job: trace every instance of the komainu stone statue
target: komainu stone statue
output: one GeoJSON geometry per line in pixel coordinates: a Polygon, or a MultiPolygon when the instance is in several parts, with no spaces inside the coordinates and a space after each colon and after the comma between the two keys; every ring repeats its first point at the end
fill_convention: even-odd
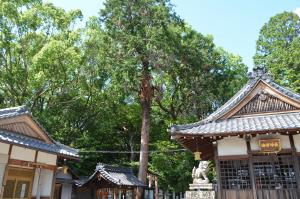
{"type": "Polygon", "coordinates": [[[188,191],[186,191],[186,199],[214,199],[215,197],[215,190],[214,192],[212,183],[209,183],[209,180],[207,176],[207,173],[209,169],[208,166],[209,165],[208,161],[200,161],[197,169],[195,166],[192,171],[193,183],[189,185],[190,190],[188,191]]]}
{"type": "Polygon", "coordinates": [[[208,161],[200,161],[198,167],[199,168],[194,167],[192,172],[193,184],[204,184],[209,183],[209,178],[208,180],[206,173],[207,175],[208,169],[208,163],[209,165],[208,161]]]}

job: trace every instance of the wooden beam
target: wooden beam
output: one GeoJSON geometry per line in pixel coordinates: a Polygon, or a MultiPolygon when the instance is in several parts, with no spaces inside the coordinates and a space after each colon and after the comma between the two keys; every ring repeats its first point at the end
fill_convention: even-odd
{"type": "Polygon", "coordinates": [[[292,157],[294,164],[295,171],[296,175],[297,189],[297,195],[300,196],[300,167],[298,158],[296,154],[296,149],[294,141],[293,135],[289,135],[289,138],[292,151],[292,157]]]}
{"type": "Polygon", "coordinates": [[[8,162],[9,162],[12,149],[12,145],[10,143],[9,148],[8,155],[8,159],[7,163],[5,167],[4,176],[3,174],[2,184],[0,188],[1,188],[0,191],[0,198],[4,197],[3,196],[4,190],[4,186],[6,185],[6,181],[8,176],[9,165],[8,162]]]}
{"type": "Polygon", "coordinates": [[[54,195],[56,180],[57,173],[56,170],[57,172],[57,167],[55,167],[53,171],[52,169],[53,173],[52,185],[51,190],[51,197],[50,195],[51,199],[54,199],[54,195]]]}
{"type": "Polygon", "coordinates": [[[217,182],[217,188],[218,186],[217,193],[217,199],[222,199],[222,191],[221,182],[220,167],[219,163],[218,154],[217,142],[215,142],[213,143],[214,153],[214,157],[216,169],[217,173],[216,171],[217,179],[218,179],[217,182]]]}
{"type": "Polygon", "coordinates": [[[9,159],[8,165],[9,163],[10,167],[12,165],[24,167],[39,168],[41,168],[55,171],[57,166],[55,165],[50,165],[42,164],[26,161],[13,159],[9,159]]]}
{"type": "Polygon", "coordinates": [[[218,156],[218,159],[221,160],[239,160],[248,159],[249,157],[249,155],[234,155],[230,156],[218,156]]]}
{"type": "Polygon", "coordinates": [[[250,179],[252,187],[252,189],[253,199],[257,199],[257,195],[255,179],[253,163],[253,158],[251,148],[250,139],[252,138],[248,137],[246,139],[247,148],[247,152],[249,156],[248,166],[249,166],[250,175],[250,179]]]}
{"type": "Polygon", "coordinates": [[[244,136],[245,135],[250,134],[253,136],[257,135],[258,134],[267,134],[267,133],[271,134],[275,134],[277,133],[287,135],[284,133],[289,132],[289,134],[297,134],[297,130],[299,133],[300,129],[300,128],[290,128],[288,129],[272,129],[256,131],[241,131],[231,132],[217,133],[213,132],[209,133],[202,133],[192,134],[188,133],[174,132],[173,135],[177,141],[184,138],[185,137],[187,138],[194,137],[194,139],[199,139],[203,136],[203,140],[208,140],[211,142],[221,139],[225,137],[232,136],[236,136],[240,135],[244,136]],[[216,137],[216,139],[208,139],[211,137],[216,137]],[[218,137],[222,136],[221,137],[221,138],[218,137]]]}
{"type": "Polygon", "coordinates": [[[159,191],[158,188],[159,190],[158,185],[158,178],[159,177],[155,176],[155,199],[159,199],[159,191]]]}

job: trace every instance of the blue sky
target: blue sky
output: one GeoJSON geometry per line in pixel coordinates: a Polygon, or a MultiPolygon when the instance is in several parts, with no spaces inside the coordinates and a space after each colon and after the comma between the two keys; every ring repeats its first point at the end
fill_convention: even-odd
{"type": "MultiPolygon", "coordinates": [[[[245,64],[251,68],[253,67],[253,63],[252,58],[255,53],[255,43],[258,37],[259,31],[263,24],[267,22],[271,16],[284,11],[294,11],[298,8],[300,8],[300,0],[217,0],[170,0],[175,6],[175,10],[181,18],[185,19],[192,27],[203,34],[208,34],[213,35],[216,45],[221,46],[228,51],[242,56],[245,64]]],[[[89,16],[97,15],[100,8],[103,8],[103,0],[46,0],[52,3],[67,10],[74,9],[81,9],[86,20],[89,16]]],[[[300,9],[298,9],[299,14],[300,16],[300,9]]]]}

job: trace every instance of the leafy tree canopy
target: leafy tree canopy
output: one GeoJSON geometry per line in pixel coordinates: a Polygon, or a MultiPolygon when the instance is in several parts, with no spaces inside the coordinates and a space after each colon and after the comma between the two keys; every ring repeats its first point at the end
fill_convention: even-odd
{"type": "MultiPolygon", "coordinates": [[[[182,191],[186,190],[191,180],[190,172],[195,164],[189,152],[179,152],[171,155],[165,151],[182,148],[171,139],[166,129],[173,123],[194,122],[206,116],[222,104],[242,86],[246,80],[247,67],[243,63],[241,58],[215,46],[212,36],[202,35],[180,19],[174,11],[169,1],[163,0],[122,1],[116,0],[107,0],[100,14],[89,19],[83,29],[76,28],[78,21],[82,19],[80,9],[68,12],[51,4],[38,0],[20,0],[14,1],[2,0],[0,14],[1,18],[0,29],[0,107],[8,107],[26,104],[51,135],[60,142],[82,150],[82,161],[74,166],[84,175],[90,175],[97,162],[122,165],[136,165],[140,157],[134,152],[140,150],[140,139],[143,118],[141,116],[145,111],[141,105],[146,98],[149,117],[149,149],[161,151],[149,156],[149,170],[158,174],[161,188],[182,191]],[[129,154],[107,154],[94,152],[103,150],[131,151],[129,154]],[[142,95],[141,88],[149,85],[149,99],[142,95]],[[143,79],[149,81],[145,85],[143,79]]],[[[297,49],[298,42],[291,43],[290,48],[297,49]]]]}
{"type": "Polygon", "coordinates": [[[271,18],[262,28],[259,35],[256,46],[256,53],[254,57],[254,61],[256,65],[260,66],[267,67],[272,74],[276,81],[277,81],[281,84],[291,88],[296,91],[300,93],[300,72],[300,62],[299,58],[300,52],[300,19],[298,15],[294,13],[290,12],[284,12],[276,15],[271,18]]]}

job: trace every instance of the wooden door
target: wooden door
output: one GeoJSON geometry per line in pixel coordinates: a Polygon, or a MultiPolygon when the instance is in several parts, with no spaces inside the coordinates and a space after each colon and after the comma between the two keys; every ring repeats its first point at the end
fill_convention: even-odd
{"type": "Polygon", "coordinates": [[[3,197],[3,199],[30,199],[31,197],[32,186],[34,174],[34,170],[21,169],[17,168],[9,168],[8,175],[4,188],[3,197]]]}

